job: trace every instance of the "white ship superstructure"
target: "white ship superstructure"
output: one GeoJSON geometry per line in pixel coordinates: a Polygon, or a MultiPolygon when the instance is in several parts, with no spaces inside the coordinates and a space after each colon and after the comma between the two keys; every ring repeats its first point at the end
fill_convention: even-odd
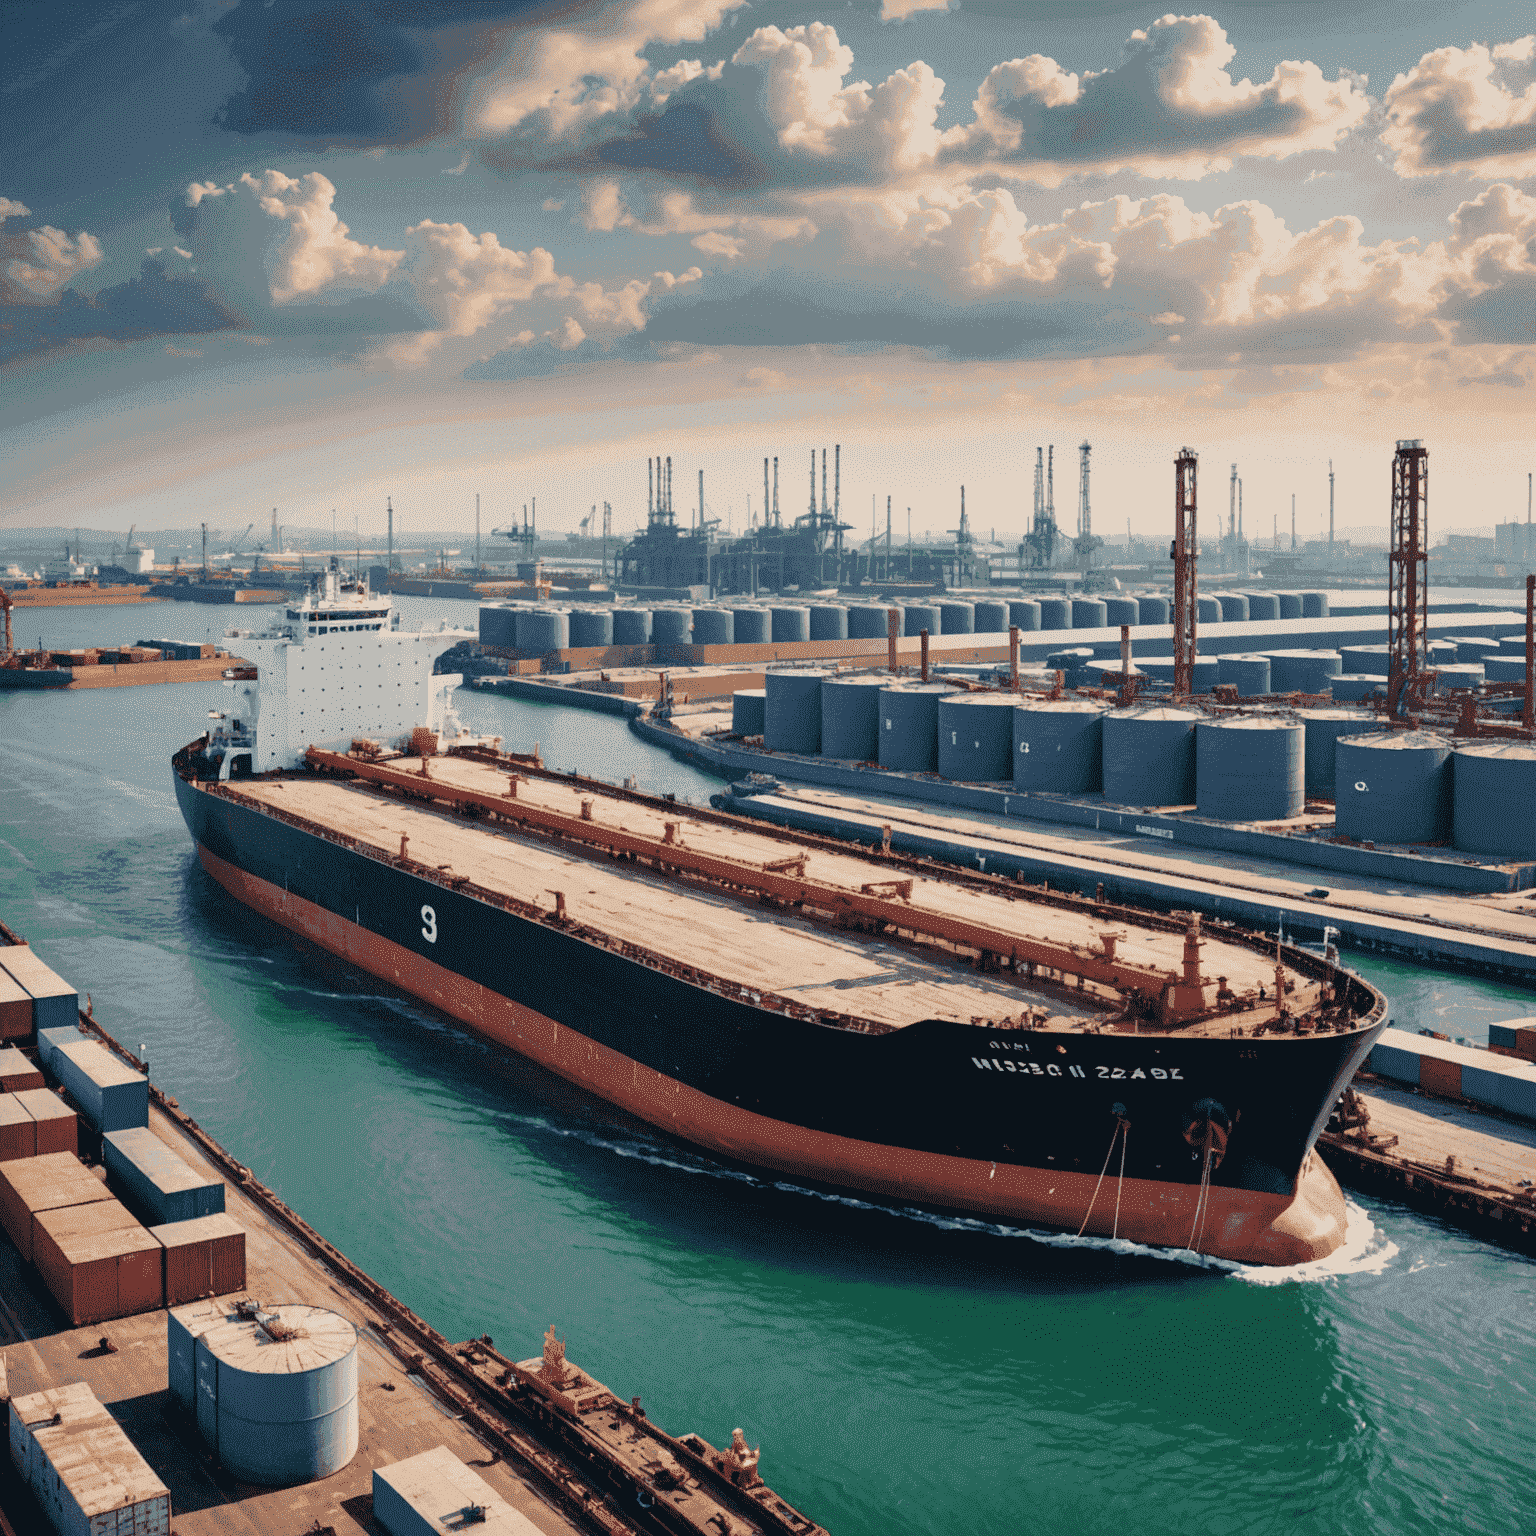
{"type": "Polygon", "coordinates": [[[232,649],[256,666],[257,678],[230,681],[235,701],[217,717],[207,751],[223,754],[220,778],[299,767],[309,746],[349,746],[354,739],[371,739],[389,747],[407,745],[414,729],[423,728],[451,741],[463,734],[452,708],[452,692],[463,680],[460,674],[433,675],[438,658],[457,643],[474,638],[472,632],[441,625],[435,630],[404,631],[389,596],[369,593],[366,580],[346,577],[334,559],[316,584],[265,631],[226,630],[232,649]]]}

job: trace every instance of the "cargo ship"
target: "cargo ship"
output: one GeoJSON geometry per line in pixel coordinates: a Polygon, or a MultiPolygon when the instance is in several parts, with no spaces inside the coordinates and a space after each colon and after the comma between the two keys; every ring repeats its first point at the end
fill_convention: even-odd
{"type": "Polygon", "coordinates": [[[259,678],[233,681],[234,705],[173,758],[174,789],[204,870],[236,900],[669,1135],[733,1163],[938,1211],[1281,1266],[1323,1257],[1343,1243],[1348,1218],[1339,1185],[1313,1150],[1331,1110],[1386,1021],[1383,997],[1336,961],[1188,914],[1160,915],[935,866],[551,771],[464,731],[450,702],[458,676],[433,674],[434,661],[462,637],[455,631],[402,632],[389,602],[334,570],[262,636],[231,631],[259,678]]]}

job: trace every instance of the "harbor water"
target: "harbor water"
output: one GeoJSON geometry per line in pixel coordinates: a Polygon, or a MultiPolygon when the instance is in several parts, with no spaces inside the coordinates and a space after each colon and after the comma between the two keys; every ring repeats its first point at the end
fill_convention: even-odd
{"type": "MultiPolygon", "coordinates": [[[[662,1139],[235,905],[200,869],[175,804],[168,758],[227,697],[218,683],[61,694],[0,693],[0,916],[94,1001],[97,1016],[129,1047],[147,1049],[154,1080],[346,1254],[452,1339],[487,1333],[512,1357],[533,1354],[550,1322],[568,1337],[571,1358],[675,1432],[696,1431],[718,1444],[742,1425],[772,1486],[839,1536],[938,1536],[956,1532],[1514,1532],[1527,1530],[1536,1493],[1536,1266],[1387,1202],[1358,1199],[1348,1250],[1305,1273],[1250,1272],[845,1199],[722,1166],[662,1139]]],[[[463,692],[460,713],[521,751],[538,739],[546,762],[702,802],[719,783],[638,740],[619,719],[463,692]]],[[[1389,994],[1396,1023],[1484,1041],[1491,1021],[1536,1013],[1536,996],[1471,978],[1356,957],[1357,967],[1389,994]]],[[[230,613],[165,608],[37,613],[52,647],[146,637],[216,638],[230,613]]],[[[470,605],[404,600],[405,622],[470,614],[470,605]]]]}

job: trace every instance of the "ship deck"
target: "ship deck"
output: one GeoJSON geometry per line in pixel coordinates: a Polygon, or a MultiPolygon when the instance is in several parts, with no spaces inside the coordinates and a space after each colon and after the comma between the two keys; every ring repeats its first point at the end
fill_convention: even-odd
{"type": "MultiPolygon", "coordinates": [[[[925,1019],[1004,1020],[1029,1007],[1047,1013],[1047,1025],[1070,1030],[1117,1009],[1119,998],[1106,988],[979,970],[970,953],[847,929],[759,901],[753,893],[707,887],[694,880],[617,862],[605,852],[507,825],[467,821],[446,806],[405,799],[367,783],[306,775],[233,782],[219,791],[347,837],[384,859],[397,858],[406,835],[412,864],[467,879],[482,890],[552,912],[561,893],[567,919],[663,957],[814,1008],[898,1028],[925,1019]]],[[[892,866],[880,858],[805,846],[788,833],[690,816],[686,808],[623,797],[552,777],[526,776],[519,779],[516,805],[578,819],[589,800],[591,822],[662,841],[671,822],[682,847],[759,869],[805,851],[807,877],[851,893],[892,879],[892,866]]],[[[989,891],[914,874],[908,906],[1013,935],[1097,952],[1107,930],[1118,934],[1117,955],[1166,975],[1182,969],[1184,933],[1105,918],[1090,907],[1079,909],[1031,901],[1028,890],[989,891]]],[[[1207,930],[1200,969],[1208,977],[1224,976],[1237,995],[1274,989],[1274,959],[1207,930]]],[[[508,773],[480,760],[441,757],[430,760],[431,787],[505,796],[508,773]]],[[[1296,990],[1288,1000],[1294,1014],[1316,1003],[1318,984],[1292,972],[1296,990]]],[[[1186,1026],[1185,1033],[1231,1034],[1232,1021],[1224,1017],[1186,1026]]],[[[1273,1006],[1242,1013],[1244,1027],[1273,1016],[1273,1006]]],[[[414,759],[388,765],[413,772],[414,759]]]]}

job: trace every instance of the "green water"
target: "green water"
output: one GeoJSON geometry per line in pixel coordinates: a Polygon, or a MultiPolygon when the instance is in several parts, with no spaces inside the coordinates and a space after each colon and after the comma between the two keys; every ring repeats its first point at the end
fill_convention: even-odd
{"type": "MultiPolygon", "coordinates": [[[[1236,1274],[818,1196],[788,1183],[753,1179],[672,1146],[253,917],[202,875],[175,807],[167,758],[225,697],[216,683],[61,695],[0,695],[0,915],[95,1001],[98,1016],[128,1044],[147,1046],[154,1079],[353,1259],[454,1339],[490,1332],[504,1350],[531,1353],[551,1321],[568,1335],[572,1357],[676,1431],[695,1430],[720,1443],[738,1423],[760,1443],[768,1481],[840,1536],[967,1532],[1528,1532],[1536,1499],[1536,1267],[1387,1203],[1362,1201],[1348,1256],[1305,1279],[1236,1274]]],[[[461,712],[517,747],[539,738],[547,761],[702,799],[714,781],[644,745],[611,718],[462,694],[461,712]]],[[[1359,966],[1390,993],[1398,1022],[1477,1038],[1491,1020],[1536,1013],[1531,995],[1465,978],[1362,959],[1359,966]]],[[[227,611],[51,610],[46,633],[52,645],[219,631],[227,611]]],[[[410,619],[468,609],[403,602],[410,619]]]]}

